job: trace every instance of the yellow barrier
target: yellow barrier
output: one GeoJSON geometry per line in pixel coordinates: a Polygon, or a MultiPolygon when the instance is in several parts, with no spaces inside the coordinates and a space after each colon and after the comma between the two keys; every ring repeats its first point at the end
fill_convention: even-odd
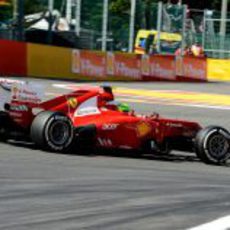
{"type": "Polygon", "coordinates": [[[76,74],[72,73],[72,50],[70,49],[59,47],[50,46],[34,44],[28,44],[27,54],[28,76],[39,77],[57,78],[70,79],[88,79],[88,78],[80,76],[76,74]]]}
{"type": "Polygon", "coordinates": [[[210,59],[208,59],[208,80],[211,81],[215,80],[220,81],[230,81],[230,60],[210,59]]]}

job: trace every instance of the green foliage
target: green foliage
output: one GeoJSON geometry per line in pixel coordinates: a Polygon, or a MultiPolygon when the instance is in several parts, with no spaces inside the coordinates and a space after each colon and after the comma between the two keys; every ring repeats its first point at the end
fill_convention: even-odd
{"type": "MultiPolygon", "coordinates": [[[[1,6],[0,9],[0,22],[4,22],[9,20],[12,16],[12,4],[11,5],[1,6]]],[[[13,1],[9,1],[11,4],[12,2],[13,1]]]]}
{"type": "MultiPolygon", "coordinates": [[[[211,8],[215,9],[220,11],[221,10],[221,6],[222,0],[213,0],[209,2],[212,2],[208,4],[211,4],[211,8]]],[[[228,0],[228,3],[230,3],[230,0],[228,0]]]]}
{"type": "Polygon", "coordinates": [[[32,0],[34,1],[28,0],[24,0],[25,8],[24,6],[25,12],[25,14],[30,14],[43,11],[46,9],[47,9],[47,3],[45,4],[46,3],[42,0],[32,0]]]}
{"type": "MultiPolygon", "coordinates": [[[[44,11],[47,10],[48,6],[48,0],[24,0],[24,14],[26,15],[44,11]]],[[[11,5],[7,6],[0,6],[0,22],[8,21],[8,20],[12,19],[13,15],[13,0],[9,0],[10,3],[11,1],[11,5]]],[[[60,10],[63,3],[65,3],[65,1],[61,0],[55,0],[54,3],[54,8],[60,10]]],[[[19,0],[17,1],[21,1],[23,0],[19,0]]]]}
{"type": "Polygon", "coordinates": [[[112,0],[110,3],[110,4],[109,8],[112,13],[119,14],[123,14],[128,12],[130,8],[130,1],[128,0],[112,0]]]}
{"type": "MultiPolygon", "coordinates": [[[[182,0],[183,5],[184,4],[186,4],[190,7],[188,8],[197,9],[213,9],[219,11],[221,8],[221,4],[222,0],[211,0],[207,1],[201,0],[182,0]]],[[[128,0],[111,0],[110,3],[111,10],[112,10],[115,12],[121,12],[119,13],[126,12],[130,7],[130,1],[128,0]]],[[[149,5],[156,3],[158,3],[158,0],[139,0],[143,3],[147,5],[147,9],[149,5]]],[[[172,3],[176,3],[179,1],[177,0],[171,0],[172,3]]],[[[165,3],[167,3],[170,1],[168,0],[161,0],[165,3]]],[[[229,4],[230,4],[230,0],[228,0],[229,4]]],[[[229,12],[230,10],[230,6],[229,7],[229,12]]]]}
{"type": "Polygon", "coordinates": [[[93,5],[91,0],[83,0],[82,3],[81,15],[82,25],[83,28],[90,29],[97,31],[101,31],[102,20],[103,10],[103,1],[101,0],[94,0],[94,1],[93,5]]]}
{"type": "MultiPolygon", "coordinates": [[[[30,1],[32,0],[24,0],[25,5],[24,10],[25,10],[25,14],[30,14],[40,12],[46,10],[47,10],[48,6],[48,0],[36,0],[30,1]]],[[[60,10],[63,2],[63,0],[54,0],[54,8],[60,10]]]]}
{"type": "MultiPolygon", "coordinates": [[[[88,27],[100,28],[102,18],[103,0],[94,0],[92,4],[92,0],[82,0],[82,21],[87,21],[88,27]]],[[[157,10],[153,7],[156,3],[157,5],[158,0],[137,0],[137,5],[136,18],[138,19],[137,24],[144,25],[148,28],[152,27],[150,18],[156,17],[155,16],[153,11],[157,10]]],[[[130,14],[130,0],[109,0],[109,11],[116,17],[125,17],[130,14]]],[[[214,9],[220,12],[222,0],[203,1],[199,0],[183,0],[183,4],[188,4],[189,8],[198,9],[214,9]]],[[[24,0],[25,5],[24,9],[26,15],[29,14],[43,11],[48,9],[48,0],[24,0]]],[[[13,5],[9,6],[0,6],[0,21],[5,21],[11,19],[13,14],[13,5]]],[[[63,0],[54,0],[55,8],[61,11],[61,6],[67,2],[63,0]]],[[[115,24],[117,25],[123,21],[115,18],[115,24]]],[[[167,0],[163,0],[164,3],[170,2],[167,0]]],[[[179,0],[171,0],[171,2],[176,2],[179,0]]],[[[230,4],[230,0],[228,0],[229,4],[230,4]]],[[[12,2],[14,0],[9,0],[12,2]]],[[[230,12],[230,5],[229,9],[230,12]]]]}
{"type": "Polygon", "coordinates": [[[12,16],[12,7],[8,6],[1,6],[0,9],[0,21],[3,22],[9,20],[12,16]]]}

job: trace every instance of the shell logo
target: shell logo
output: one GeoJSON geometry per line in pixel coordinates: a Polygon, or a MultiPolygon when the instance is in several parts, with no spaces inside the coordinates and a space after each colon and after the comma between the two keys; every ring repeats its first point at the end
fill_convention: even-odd
{"type": "Polygon", "coordinates": [[[77,107],[78,103],[77,99],[73,97],[72,97],[67,100],[69,101],[67,101],[69,106],[74,109],[77,107]]]}
{"type": "Polygon", "coordinates": [[[139,124],[138,122],[136,129],[137,127],[137,133],[139,137],[142,137],[146,135],[152,131],[152,129],[150,125],[148,123],[144,122],[140,122],[139,124]]]}

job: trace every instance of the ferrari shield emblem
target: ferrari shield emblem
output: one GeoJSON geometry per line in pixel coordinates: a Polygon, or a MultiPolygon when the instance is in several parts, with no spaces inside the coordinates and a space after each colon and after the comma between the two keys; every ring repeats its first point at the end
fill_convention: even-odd
{"type": "Polygon", "coordinates": [[[73,97],[72,97],[68,99],[68,103],[71,108],[75,109],[77,107],[78,103],[77,99],[73,97]]]}

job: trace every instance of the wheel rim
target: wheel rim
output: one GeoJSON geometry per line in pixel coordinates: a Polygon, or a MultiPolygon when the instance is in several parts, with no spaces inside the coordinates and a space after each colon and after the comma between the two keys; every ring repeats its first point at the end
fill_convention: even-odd
{"type": "Polygon", "coordinates": [[[229,148],[229,144],[228,141],[223,135],[219,134],[213,134],[208,141],[207,145],[207,149],[210,155],[216,159],[220,159],[224,157],[225,157],[226,153],[228,153],[229,148]]]}
{"type": "Polygon", "coordinates": [[[51,124],[49,131],[49,138],[52,143],[57,146],[61,146],[65,144],[68,141],[70,132],[70,128],[67,123],[66,123],[62,121],[56,121],[51,124]]]}

